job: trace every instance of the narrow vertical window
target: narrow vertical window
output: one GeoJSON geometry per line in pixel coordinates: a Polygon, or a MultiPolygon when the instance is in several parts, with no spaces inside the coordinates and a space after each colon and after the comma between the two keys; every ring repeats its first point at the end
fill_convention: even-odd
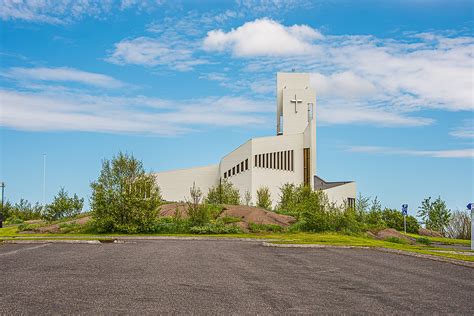
{"type": "Polygon", "coordinates": [[[237,170],[237,174],[240,173],[240,164],[239,164],[236,166],[237,170]]]}
{"type": "Polygon", "coordinates": [[[227,172],[224,172],[224,179],[227,178],[227,172]]]}
{"type": "Polygon", "coordinates": [[[310,184],[310,149],[308,148],[304,148],[303,151],[303,165],[304,185],[309,186],[310,184]]]}
{"type": "Polygon", "coordinates": [[[294,171],[294,150],[291,150],[291,171],[294,171]]]}
{"type": "Polygon", "coordinates": [[[248,163],[248,159],[246,159],[245,162],[245,170],[248,170],[249,168],[248,163]]]}
{"type": "Polygon", "coordinates": [[[232,175],[235,175],[235,167],[233,167],[232,170],[232,175]]]}
{"type": "Polygon", "coordinates": [[[270,168],[273,168],[273,154],[271,153],[269,154],[270,164],[270,168]]]}
{"type": "Polygon", "coordinates": [[[258,167],[258,156],[256,155],[254,155],[254,166],[257,167],[258,167]]]}
{"type": "Polygon", "coordinates": [[[276,169],[280,169],[280,152],[277,152],[276,155],[276,169]]]}
{"type": "Polygon", "coordinates": [[[245,169],[244,168],[244,161],[242,161],[240,165],[242,166],[240,168],[241,170],[242,173],[245,169]]]}
{"type": "Polygon", "coordinates": [[[286,170],[287,162],[287,160],[286,151],[281,152],[283,153],[283,170],[286,170]]]}

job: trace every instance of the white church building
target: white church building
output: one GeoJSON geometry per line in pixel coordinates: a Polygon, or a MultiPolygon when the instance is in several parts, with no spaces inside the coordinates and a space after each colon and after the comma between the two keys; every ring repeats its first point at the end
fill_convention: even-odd
{"type": "Polygon", "coordinates": [[[330,201],[339,205],[346,204],[351,206],[355,204],[356,192],[356,185],[354,181],[340,182],[327,182],[316,176],[316,159],[317,155],[316,144],[316,96],[315,91],[310,85],[309,73],[277,73],[276,136],[252,138],[222,158],[218,164],[202,167],[168,171],[156,173],[157,182],[161,189],[164,200],[172,201],[182,201],[189,196],[189,191],[194,182],[205,195],[211,187],[218,185],[220,181],[225,179],[233,184],[239,190],[242,198],[247,191],[251,193],[252,203],[256,204],[256,192],[259,188],[268,187],[274,207],[280,200],[280,189],[284,183],[302,184],[309,185],[315,190],[323,190],[327,195],[330,201]]]}

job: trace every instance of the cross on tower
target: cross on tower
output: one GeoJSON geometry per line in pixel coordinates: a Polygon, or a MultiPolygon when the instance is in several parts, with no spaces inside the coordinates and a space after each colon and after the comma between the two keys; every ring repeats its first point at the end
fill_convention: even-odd
{"type": "Polygon", "coordinates": [[[294,100],[290,100],[290,102],[295,104],[295,113],[297,113],[297,105],[298,103],[302,103],[302,100],[297,99],[296,93],[295,96],[294,100]]]}

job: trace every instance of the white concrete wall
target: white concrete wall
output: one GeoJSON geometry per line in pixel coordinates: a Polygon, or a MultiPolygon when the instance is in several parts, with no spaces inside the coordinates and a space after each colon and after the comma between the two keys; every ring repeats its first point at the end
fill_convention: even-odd
{"type": "Polygon", "coordinates": [[[223,157],[220,163],[220,177],[224,180],[224,173],[230,170],[238,164],[248,159],[248,170],[240,171],[241,172],[232,176],[227,177],[227,180],[233,184],[233,186],[239,190],[242,201],[247,190],[251,193],[252,166],[252,142],[253,141],[249,140],[227,155],[223,157]]]}
{"type": "Polygon", "coordinates": [[[343,206],[345,201],[349,198],[356,198],[356,183],[354,182],[349,182],[349,183],[338,186],[324,190],[323,192],[327,195],[329,202],[334,203],[339,206],[343,206]]]}
{"type": "Polygon", "coordinates": [[[199,167],[161,172],[155,174],[159,187],[160,187],[163,198],[168,201],[183,201],[190,198],[190,189],[193,185],[193,183],[202,190],[203,194],[206,195],[210,187],[217,185],[219,182],[219,165],[210,165],[212,166],[199,167]]]}
{"type": "Polygon", "coordinates": [[[295,134],[291,135],[284,135],[268,137],[256,138],[252,140],[252,189],[252,202],[256,204],[256,191],[262,187],[268,187],[270,192],[273,206],[276,206],[280,199],[280,189],[283,184],[288,183],[293,183],[298,185],[303,182],[303,134],[295,134]],[[256,154],[271,153],[288,150],[294,150],[294,171],[293,171],[254,167],[253,156],[256,154]]]}

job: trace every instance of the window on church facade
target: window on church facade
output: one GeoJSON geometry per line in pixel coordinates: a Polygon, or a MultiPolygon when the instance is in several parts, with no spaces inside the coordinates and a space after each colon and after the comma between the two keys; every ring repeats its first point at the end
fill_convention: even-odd
{"type": "MultiPolygon", "coordinates": [[[[279,170],[294,171],[294,150],[289,150],[285,151],[259,154],[254,155],[255,167],[260,168],[274,169],[279,170]]],[[[249,169],[246,161],[245,170],[249,169]]],[[[240,170],[244,170],[244,166],[242,166],[240,170]]]]}

